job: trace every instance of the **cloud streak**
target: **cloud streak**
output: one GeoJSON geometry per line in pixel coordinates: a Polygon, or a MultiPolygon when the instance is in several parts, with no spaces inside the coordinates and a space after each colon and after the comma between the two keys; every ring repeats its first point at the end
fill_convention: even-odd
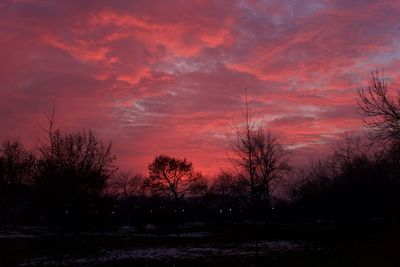
{"type": "Polygon", "coordinates": [[[0,67],[0,105],[1,121],[0,137],[18,135],[30,141],[40,133],[36,123],[43,120],[43,113],[48,112],[54,103],[67,128],[93,128],[102,138],[111,138],[121,167],[143,171],[155,155],[162,153],[189,158],[203,171],[212,174],[227,164],[226,155],[230,148],[226,137],[230,132],[230,126],[238,117],[243,106],[244,88],[248,88],[250,104],[253,110],[282,140],[293,152],[296,162],[308,157],[308,152],[323,151],[325,145],[339,134],[349,131],[359,131],[361,127],[355,100],[355,91],[366,83],[370,71],[375,68],[384,68],[393,85],[399,85],[400,35],[398,30],[400,5],[394,1],[276,1],[272,4],[262,0],[208,1],[133,1],[80,1],[10,0],[0,4],[0,55],[3,61],[0,67]]]}

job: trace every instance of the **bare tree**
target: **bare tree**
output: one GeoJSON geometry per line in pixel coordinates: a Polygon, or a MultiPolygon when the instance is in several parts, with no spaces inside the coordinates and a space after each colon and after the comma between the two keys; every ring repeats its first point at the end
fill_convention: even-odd
{"type": "Polygon", "coordinates": [[[110,180],[108,186],[111,193],[113,195],[127,199],[133,196],[140,194],[143,186],[144,178],[141,174],[128,171],[118,171],[110,180]]]}
{"type": "Polygon", "coordinates": [[[214,179],[211,187],[209,192],[213,199],[213,202],[209,204],[211,204],[219,209],[220,215],[227,215],[231,216],[234,209],[236,214],[243,209],[242,201],[246,194],[243,194],[243,190],[247,190],[246,189],[238,178],[234,173],[226,171],[221,171],[214,179]]]}
{"type": "Polygon", "coordinates": [[[199,172],[194,171],[192,162],[185,159],[179,159],[165,155],[161,155],[156,157],[148,167],[149,171],[149,177],[144,184],[154,193],[160,193],[168,196],[172,196],[175,202],[175,208],[179,213],[181,200],[187,195],[194,195],[206,190],[207,186],[206,180],[203,175],[199,172]]]}
{"type": "Polygon", "coordinates": [[[240,125],[236,125],[234,129],[235,137],[233,144],[233,148],[235,156],[232,160],[235,169],[239,180],[243,187],[246,200],[255,214],[260,207],[266,209],[267,215],[271,207],[271,195],[279,184],[284,174],[289,168],[287,161],[287,154],[278,140],[268,130],[267,132],[261,127],[259,122],[254,119],[250,113],[246,94],[246,107],[242,117],[242,121],[240,125]]]}
{"type": "Polygon", "coordinates": [[[245,111],[242,115],[242,119],[240,124],[234,126],[234,132],[235,136],[232,145],[235,156],[232,160],[232,162],[240,182],[243,186],[243,194],[245,202],[254,209],[256,202],[256,190],[257,184],[256,173],[255,142],[256,122],[250,114],[247,99],[247,90],[246,92],[246,104],[245,111]]]}
{"type": "Polygon", "coordinates": [[[362,112],[364,125],[368,128],[370,136],[374,141],[397,142],[400,140],[400,97],[399,93],[394,97],[389,94],[386,82],[382,73],[378,71],[374,71],[371,75],[368,87],[358,90],[358,103],[362,112]]]}
{"type": "Polygon", "coordinates": [[[3,206],[3,210],[7,210],[14,225],[16,221],[16,214],[17,196],[21,197],[21,191],[20,193],[21,186],[33,183],[33,178],[34,168],[36,160],[32,153],[26,150],[22,143],[19,139],[8,139],[1,144],[0,151],[0,206],[3,206]]]}
{"type": "Polygon", "coordinates": [[[35,158],[32,153],[26,150],[22,143],[19,139],[10,139],[4,141],[1,146],[0,151],[0,156],[3,160],[2,161],[3,176],[1,178],[4,183],[9,184],[26,184],[32,182],[32,175],[34,170],[35,158]]]}
{"type": "Polygon", "coordinates": [[[224,202],[225,201],[228,200],[236,194],[236,177],[231,173],[224,171],[221,172],[221,173],[216,176],[210,189],[211,191],[212,192],[220,196],[224,202]]]}
{"type": "Polygon", "coordinates": [[[130,171],[116,171],[108,181],[106,188],[106,194],[116,199],[119,207],[120,218],[124,218],[129,223],[135,222],[139,222],[141,220],[140,216],[137,212],[141,202],[142,197],[145,195],[144,190],[143,184],[145,179],[143,175],[130,171]]]}
{"type": "Polygon", "coordinates": [[[261,191],[260,193],[265,201],[267,210],[271,209],[271,195],[279,185],[283,178],[285,173],[289,170],[287,155],[277,138],[272,135],[270,131],[264,133],[260,128],[254,137],[256,166],[256,175],[261,184],[261,191]]]}
{"type": "Polygon", "coordinates": [[[57,213],[61,209],[72,206],[76,210],[82,210],[89,207],[101,194],[107,181],[116,169],[114,165],[115,156],[111,152],[111,143],[105,144],[95,136],[92,131],[84,131],[66,132],[55,126],[54,114],[48,117],[49,127],[45,130],[48,136],[47,139],[40,140],[38,144],[39,159],[37,181],[38,188],[42,192],[41,196],[46,206],[51,206],[50,215],[57,213]]]}
{"type": "Polygon", "coordinates": [[[64,185],[76,187],[75,194],[98,193],[101,191],[106,181],[115,169],[113,162],[115,158],[111,153],[111,144],[105,145],[96,137],[92,131],[87,131],[71,133],[63,133],[59,131],[52,134],[52,143],[40,147],[41,160],[42,165],[45,169],[43,175],[51,175],[53,180],[62,177],[69,179],[75,179],[74,183],[64,185]]]}

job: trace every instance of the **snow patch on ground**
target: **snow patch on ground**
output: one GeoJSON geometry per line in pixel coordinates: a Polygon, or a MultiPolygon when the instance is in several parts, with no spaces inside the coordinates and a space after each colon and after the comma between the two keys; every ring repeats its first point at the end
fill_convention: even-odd
{"type": "MultiPolygon", "coordinates": [[[[237,244],[227,244],[216,246],[213,244],[207,244],[195,246],[191,245],[179,247],[158,247],[136,248],[124,249],[102,250],[98,253],[85,257],[74,257],[67,255],[57,259],[44,257],[32,259],[23,263],[19,266],[39,266],[54,265],[58,264],[63,265],[67,265],[90,266],[94,264],[112,262],[116,262],[124,260],[145,259],[154,260],[187,259],[193,259],[214,256],[252,256],[255,252],[255,242],[248,242],[237,244]]],[[[276,251],[302,250],[306,248],[304,244],[291,241],[285,241],[281,240],[271,241],[266,240],[258,242],[258,250],[260,255],[264,255],[276,251]]]]}

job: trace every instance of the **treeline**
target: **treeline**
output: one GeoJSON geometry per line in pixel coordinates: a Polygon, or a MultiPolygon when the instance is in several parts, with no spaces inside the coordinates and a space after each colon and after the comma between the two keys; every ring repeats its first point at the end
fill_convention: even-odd
{"type": "Polygon", "coordinates": [[[400,168],[399,147],[387,146],[379,150],[370,147],[370,143],[366,141],[362,142],[358,136],[347,136],[338,142],[333,152],[326,158],[310,164],[307,168],[297,171],[298,182],[288,191],[291,202],[289,209],[293,218],[309,219],[338,222],[353,222],[369,220],[379,220],[389,222],[393,220],[398,222],[400,207],[400,168]]]}
{"type": "Polygon", "coordinates": [[[124,224],[133,224],[139,229],[150,223],[161,227],[191,221],[208,223],[293,221],[298,222],[341,222],[374,220],[399,221],[400,206],[400,97],[391,97],[382,76],[375,71],[367,88],[359,91],[358,99],[369,138],[346,136],[337,142],[329,155],[302,168],[294,168],[288,164],[288,153],[275,136],[265,129],[252,115],[247,104],[240,121],[235,125],[232,143],[232,168],[210,178],[197,171],[189,160],[160,154],[149,165],[147,174],[120,171],[116,166],[110,143],[104,143],[91,131],[67,131],[57,126],[54,113],[48,117],[48,124],[44,129],[46,136],[37,142],[33,151],[26,150],[21,140],[11,138],[2,142],[0,149],[0,224],[10,225],[25,224],[45,225],[57,229],[102,229],[124,224]]]}

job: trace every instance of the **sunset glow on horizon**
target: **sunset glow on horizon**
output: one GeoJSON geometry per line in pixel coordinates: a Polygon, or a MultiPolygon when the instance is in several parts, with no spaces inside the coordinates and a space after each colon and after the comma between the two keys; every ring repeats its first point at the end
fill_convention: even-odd
{"type": "Polygon", "coordinates": [[[105,141],[111,140],[120,168],[143,172],[155,156],[161,154],[187,158],[204,173],[212,175],[228,165],[229,139],[234,121],[239,119],[245,103],[245,88],[248,92],[248,101],[253,113],[274,133],[291,152],[293,162],[303,162],[326,149],[335,138],[347,132],[358,132],[363,128],[356,101],[356,90],[366,85],[373,69],[383,70],[392,90],[400,89],[400,1],[338,0],[313,1],[303,0],[271,1],[253,0],[213,1],[203,0],[183,1],[95,1],[5,0],[0,2],[0,54],[2,61],[0,68],[0,110],[1,116],[0,139],[12,136],[19,136],[27,143],[31,143],[42,133],[38,124],[44,123],[44,115],[54,107],[65,129],[91,129],[105,141]]]}

